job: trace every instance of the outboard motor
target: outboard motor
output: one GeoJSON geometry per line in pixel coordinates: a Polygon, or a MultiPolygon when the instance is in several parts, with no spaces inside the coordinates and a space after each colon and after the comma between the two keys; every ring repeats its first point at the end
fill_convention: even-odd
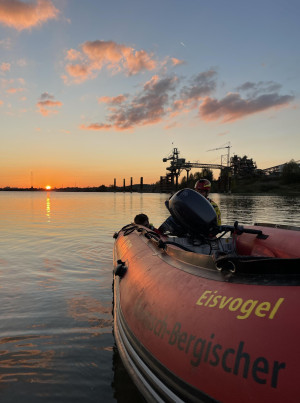
{"type": "Polygon", "coordinates": [[[186,233],[196,237],[202,236],[215,235],[219,232],[219,228],[217,224],[217,216],[215,211],[211,204],[207,199],[197,192],[188,188],[179,191],[170,198],[167,205],[172,217],[177,224],[184,229],[186,233]]]}
{"type": "Polygon", "coordinates": [[[161,225],[158,229],[159,233],[166,234],[170,234],[179,237],[186,235],[187,231],[180,225],[176,222],[172,216],[169,216],[161,225]]]}

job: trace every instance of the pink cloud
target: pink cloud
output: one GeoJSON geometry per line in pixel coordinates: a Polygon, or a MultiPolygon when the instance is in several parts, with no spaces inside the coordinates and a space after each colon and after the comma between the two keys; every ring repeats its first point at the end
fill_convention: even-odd
{"type": "Polygon", "coordinates": [[[93,41],[88,41],[84,43],[81,47],[84,54],[91,60],[99,64],[100,69],[104,63],[111,64],[117,64],[122,59],[123,55],[130,54],[132,50],[124,45],[118,44],[113,41],[104,41],[97,40],[93,41]]]}
{"type": "Polygon", "coordinates": [[[25,91],[24,85],[25,87],[26,85],[26,83],[24,79],[23,78],[13,79],[6,79],[2,78],[0,81],[0,85],[3,90],[4,91],[8,94],[14,94],[19,93],[25,91]]]}
{"type": "Polygon", "coordinates": [[[12,87],[6,90],[6,92],[10,94],[14,94],[19,92],[23,92],[24,90],[24,88],[18,88],[12,87]]]}
{"type": "MultiPolygon", "coordinates": [[[[294,96],[288,95],[280,95],[277,91],[282,87],[278,84],[270,81],[254,83],[247,82],[238,88],[241,92],[246,91],[246,96],[242,97],[241,93],[230,93],[220,100],[212,97],[211,93],[216,90],[217,76],[216,70],[211,69],[198,74],[185,84],[181,85],[183,79],[179,80],[177,76],[169,76],[161,77],[154,75],[146,82],[138,93],[132,96],[122,94],[114,97],[104,96],[98,98],[98,103],[106,103],[107,116],[104,122],[94,122],[82,125],[80,129],[89,130],[131,130],[137,127],[155,124],[167,120],[165,128],[172,128],[177,124],[171,120],[183,113],[190,113],[196,110],[199,111],[198,117],[205,121],[215,121],[221,118],[224,123],[247,117],[248,115],[255,114],[274,108],[282,108],[287,106],[294,100],[294,96]]],[[[218,135],[225,135],[229,132],[223,132],[218,135]]]]}
{"type": "Polygon", "coordinates": [[[78,51],[74,49],[69,49],[67,52],[66,60],[72,61],[81,59],[82,57],[81,53],[78,51]]]}
{"type": "Polygon", "coordinates": [[[129,75],[133,75],[137,74],[141,71],[144,70],[148,70],[150,71],[156,68],[156,62],[151,59],[152,55],[150,55],[146,52],[142,50],[143,51],[133,51],[129,54],[128,55],[124,64],[126,67],[128,71],[129,75]]]}
{"type": "Polygon", "coordinates": [[[86,79],[90,73],[90,71],[89,66],[88,66],[81,64],[71,64],[66,66],[67,73],[71,76],[77,79],[80,78],[86,79]]]}
{"type": "Polygon", "coordinates": [[[194,109],[198,108],[201,100],[215,90],[216,86],[216,80],[217,74],[215,70],[211,69],[200,73],[189,80],[189,83],[183,86],[180,91],[180,96],[176,99],[174,101],[170,111],[172,117],[177,116],[182,113],[187,113],[194,109]]]}
{"type": "Polygon", "coordinates": [[[3,62],[2,64],[1,62],[0,69],[3,73],[4,72],[10,71],[11,65],[12,64],[3,62]]]}
{"type": "Polygon", "coordinates": [[[1,99],[0,101],[0,105],[1,107],[4,103],[1,99]]]}
{"type": "Polygon", "coordinates": [[[60,108],[63,104],[59,101],[55,101],[53,96],[47,93],[43,93],[40,98],[36,105],[38,108],[39,113],[43,115],[43,116],[47,116],[51,114],[57,114],[58,112],[55,108],[60,108]]]}
{"type": "Polygon", "coordinates": [[[82,125],[81,124],[80,129],[85,130],[96,130],[94,131],[101,130],[109,130],[113,128],[113,126],[109,124],[103,124],[93,123],[95,124],[86,125],[82,125]]]}
{"type": "Polygon", "coordinates": [[[80,46],[80,51],[72,49],[68,49],[66,58],[67,62],[72,62],[67,64],[65,68],[68,75],[63,77],[65,82],[71,81],[72,82],[79,83],[89,79],[95,78],[98,72],[105,68],[106,68],[114,74],[122,71],[129,75],[134,75],[146,70],[150,71],[156,68],[157,64],[153,57],[153,53],[149,53],[144,50],[136,50],[131,47],[111,41],[104,41],[97,40],[93,41],[87,41],[80,46]]]}
{"type": "Polygon", "coordinates": [[[281,108],[286,106],[293,101],[294,97],[289,95],[284,95],[282,96],[277,93],[272,93],[260,95],[255,98],[251,97],[247,99],[243,99],[239,93],[230,93],[220,100],[208,97],[206,97],[200,107],[199,112],[202,119],[206,121],[215,121],[222,118],[222,122],[231,122],[245,117],[249,115],[258,113],[275,108],[281,108]]]}
{"type": "Polygon", "coordinates": [[[21,84],[21,85],[25,85],[26,83],[24,79],[23,78],[19,78],[15,80],[21,84]]]}
{"type": "Polygon", "coordinates": [[[37,0],[33,2],[25,2],[18,0],[0,0],[0,22],[2,24],[20,31],[25,29],[29,29],[40,25],[47,21],[47,20],[57,18],[59,12],[50,0],[37,0]]]}
{"type": "Polygon", "coordinates": [[[177,66],[185,64],[185,61],[181,60],[178,59],[173,57],[172,59],[171,57],[172,64],[175,66],[177,66]]]}
{"type": "Polygon", "coordinates": [[[126,100],[128,96],[126,95],[118,95],[120,96],[112,97],[105,96],[98,98],[98,102],[101,103],[105,103],[113,105],[118,105],[126,101],[126,100]]]}
{"type": "MultiPolygon", "coordinates": [[[[93,123],[89,125],[82,125],[81,128],[88,130],[107,130],[111,129],[120,130],[125,130],[132,129],[137,126],[143,126],[157,123],[163,120],[163,118],[169,114],[168,106],[170,96],[175,90],[178,83],[178,79],[177,76],[160,78],[156,75],[145,83],[142,91],[130,100],[126,99],[121,104],[114,104],[115,107],[109,109],[108,123],[93,123]]],[[[114,98],[107,97],[106,100],[113,100],[114,98]]]]}

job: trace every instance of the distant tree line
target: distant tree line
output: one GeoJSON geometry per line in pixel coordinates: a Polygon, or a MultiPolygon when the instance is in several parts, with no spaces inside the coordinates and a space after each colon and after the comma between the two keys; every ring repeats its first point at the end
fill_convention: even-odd
{"type": "MultiPolygon", "coordinates": [[[[243,190],[243,184],[248,184],[249,181],[254,182],[261,183],[260,186],[253,187],[253,191],[262,192],[267,190],[273,186],[275,190],[281,182],[282,185],[300,185],[300,166],[293,160],[292,160],[284,165],[282,171],[276,174],[265,175],[262,171],[256,168],[256,164],[246,156],[242,157],[235,156],[234,160],[234,164],[232,167],[232,178],[230,178],[231,188],[234,191],[243,190]],[[268,181],[275,181],[273,185],[268,181]]],[[[194,188],[196,181],[202,178],[208,179],[212,184],[212,192],[222,191],[222,185],[223,179],[222,175],[226,174],[226,169],[220,176],[218,180],[214,180],[213,173],[210,169],[205,169],[199,172],[191,173],[187,176],[183,176],[179,184],[179,188],[194,188]]]]}
{"type": "Polygon", "coordinates": [[[207,168],[203,168],[202,170],[194,173],[190,173],[187,180],[187,176],[184,176],[181,180],[180,185],[179,183],[179,188],[194,188],[194,186],[197,180],[202,179],[207,179],[213,184],[214,179],[213,176],[213,171],[207,168]]]}
{"type": "Polygon", "coordinates": [[[298,164],[293,160],[289,161],[291,162],[285,164],[282,170],[281,177],[283,183],[287,184],[296,183],[300,183],[300,168],[298,164]]]}

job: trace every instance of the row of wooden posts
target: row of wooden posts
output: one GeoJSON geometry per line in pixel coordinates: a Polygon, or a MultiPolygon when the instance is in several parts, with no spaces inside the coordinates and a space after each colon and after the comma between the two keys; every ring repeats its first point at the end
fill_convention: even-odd
{"type": "MultiPolygon", "coordinates": [[[[133,176],[130,179],[130,185],[126,187],[126,181],[127,180],[123,179],[123,186],[117,186],[116,182],[118,181],[114,177],[114,183],[113,187],[114,191],[132,192],[134,186],[135,186],[135,191],[143,192],[144,188],[143,177],[140,177],[140,182],[138,187],[138,185],[133,185],[133,176]]],[[[178,189],[178,181],[175,182],[173,177],[170,176],[160,177],[160,184],[159,188],[161,193],[169,193],[178,189]]],[[[218,184],[218,191],[231,192],[231,175],[226,176],[219,177],[218,184]]],[[[145,191],[149,191],[147,184],[146,186],[147,190],[145,191]]]]}
{"type": "MultiPolygon", "coordinates": [[[[133,177],[130,178],[130,183],[129,187],[126,187],[126,182],[124,178],[123,180],[123,191],[133,191],[133,177]]],[[[141,192],[143,189],[143,177],[140,177],[140,183],[139,188],[141,192]]],[[[116,178],[114,178],[114,185],[113,187],[116,192],[117,187],[116,182],[116,178]]]]}

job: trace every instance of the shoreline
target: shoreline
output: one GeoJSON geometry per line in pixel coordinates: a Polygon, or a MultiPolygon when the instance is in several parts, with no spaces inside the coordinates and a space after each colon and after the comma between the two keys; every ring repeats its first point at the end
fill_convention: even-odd
{"type": "MultiPolygon", "coordinates": [[[[102,190],[89,190],[84,188],[80,189],[65,190],[63,189],[50,189],[52,190],[36,189],[32,190],[30,189],[26,189],[18,188],[20,189],[13,188],[9,189],[0,189],[0,192],[44,192],[48,193],[52,192],[67,193],[129,193],[142,194],[140,193],[149,194],[173,194],[174,192],[145,191],[115,190],[117,191],[109,190],[104,191],[102,190]]],[[[289,191],[283,190],[285,191],[279,191],[259,192],[255,191],[251,192],[247,191],[233,191],[229,193],[225,192],[212,191],[211,194],[220,194],[230,196],[236,196],[234,195],[243,196],[248,196],[246,195],[255,196],[291,196],[295,197],[296,196],[300,197],[300,191],[296,190],[287,190],[289,191]]]]}
{"type": "MultiPolygon", "coordinates": [[[[226,191],[221,191],[218,185],[218,181],[212,181],[212,186],[211,193],[234,195],[257,195],[266,196],[270,195],[287,196],[300,196],[300,182],[285,183],[279,178],[272,178],[268,177],[263,179],[250,178],[241,180],[233,180],[231,183],[231,190],[229,193],[226,191]]],[[[13,191],[44,192],[90,192],[113,193],[152,193],[171,194],[182,188],[180,185],[177,190],[175,189],[164,189],[164,191],[160,188],[159,184],[143,184],[143,186],[137,185],[122,187],[105,186],[105,185],[90,187],[68,187],[48,189],[29,187],[25,188],[11,187],[7,186],[0,189],[1,192],[13,191]]],[[[191,186],[187,186],[188,188],[192,188],[191,186]]]]}

